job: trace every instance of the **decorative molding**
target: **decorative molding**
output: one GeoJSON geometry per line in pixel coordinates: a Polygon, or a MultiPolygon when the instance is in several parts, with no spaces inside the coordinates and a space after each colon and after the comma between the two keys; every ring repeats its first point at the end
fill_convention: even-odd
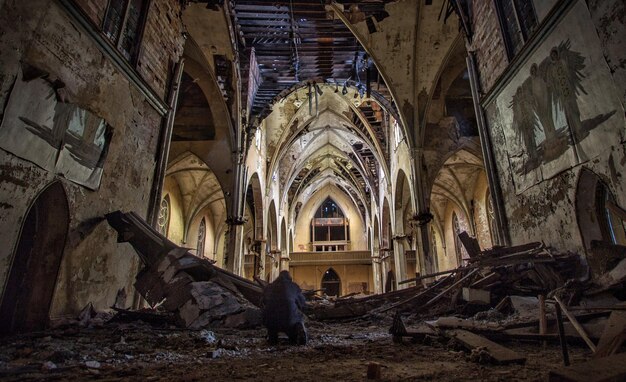
{"type": "Polygon", "coordinates": [[[137,89],[146,99],[151,106],[163,117],[169,109],[166,103],[151,87],[128,62],[116,48],[111,45],[106,37],[102,34],[100,30],[85,14],[79,6],[77,6],[73,0],[56,0],[59,5],[64,9],[73,22],[79,26],[92,40],[103,55],[109,59],[113,64],[127,79],[130,83],[134,85],[137,89]]]}

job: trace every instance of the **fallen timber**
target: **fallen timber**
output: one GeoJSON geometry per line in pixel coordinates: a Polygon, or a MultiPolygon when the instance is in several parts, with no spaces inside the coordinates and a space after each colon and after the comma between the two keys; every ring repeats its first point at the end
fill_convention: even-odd
{"type": "Polygon", "coordinates": [[[257,306],[261,305],[262,287],[258,284],[215,266],[207,259],[198,257],[173,243],[150,226],[134,212],[123,213],[119,210],[106,215],[107,222],[118,232],[118,242],[129,242],[145,265],[136,278],[135,287],[151,307],[159,305],[167,311],[175,313],[181,325],[192,328],[199,328],[209,325],[221,325],[237,327],[260,322],[257,306]]]}
{"type": "MultiPolygon", "coordinates": [[[[483,302],[488,307],[492,301],[497,302],[509,295],[536,296],[540,294],[546,294],[555,289],[563,286],[567,280],[574,277],[579,264],[579,256],[572,253],[555,253],[541,243],[536,242],[513,247],[502,247],[481,251],[477,249],[477,243],[469,244],[472,255],[468,265],[445,271],[420,276],[399,282],[400,285],[415,281],[435,280],[426,285],[419,284],[413,287],[371,296],[340,299],[324,304],[314,304],[309,308],[311,316],[321,319],[347,319],[384,313],[393,310],[410,313],[422,313],[426,315],[453,310],[462,289],[471,289],[488,292],[489,300],[483,302]]],[[[465,241],[474,240],[468,236],[465,241]]]]}

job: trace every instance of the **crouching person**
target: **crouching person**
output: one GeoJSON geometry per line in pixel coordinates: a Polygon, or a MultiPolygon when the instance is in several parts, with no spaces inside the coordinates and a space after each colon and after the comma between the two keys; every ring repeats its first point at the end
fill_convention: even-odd
{"type": "Polygon", "coordinates": [[[287,334],[291,345],[305,345],[307,341],[307,334],[304,325],[302,311],[305,305],[305,299],[299,286],[293,282],[291,277],[288,271],[281,271],[277,279],[265,287],[263,294],[263,304],[262,313],[263,323],[267,328],[270,346],[278,344],[278,334],[282,332],[287,334]]]}

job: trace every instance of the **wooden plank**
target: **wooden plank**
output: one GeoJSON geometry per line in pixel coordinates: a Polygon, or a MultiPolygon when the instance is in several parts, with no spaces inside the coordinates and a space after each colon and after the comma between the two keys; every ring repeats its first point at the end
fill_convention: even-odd
{"type": "MultiPolygon", "coordinates": [[[[418,281],[429,278],[446,274],[454,273],[460,270],[462,268],[454,268],[456,269],[447,270],[421,276],[417,276],[417,277],[401,281],[397,284],[404,284],[412,282],[418,281]]],[[[473,267],[461,267],[464,269],[475,268],[473,267]]]]}
{"type": "Polygon", "coordinates": [[[520,253],[535,250],[540,248],[544,245],[540,242],[534,242],[521,245],[508,247],[496,247],[483,251],[483,256],[501,256],[520,253]]]}
{"type": "Polygon", "coordinates": [[[424,304],[417,308],[415,312],[420,311],[428,307],[440,299],[444,296],[449,292],[465,282],[469,278],[475,274],[480,269],[476,268],[470,272],[462,278],[428,301],[424,304]]]}
{"type": "MultiPolygon", "coordinates": [[[[611,354],[619,348],[623,342],[623,334],[626,329],[626,311],[618,310],[612,312],[608,320],[604,330],[598,343],[597,349],[592,358],[600,358],[611,354]]],[[[621,304],[617,306],[624,306],[621,304]]]]}
{"type": "Polygon", "coordinates": [[[487,285],[491,284],[499,280],[500,279],[500,275],[499,274],[495,272],[491,272],[482,278],[476,281],[472,284],[471,283],[471,288],[475,288],[478,289],[483,288],[487,285]]]}
{"type": "Polygon", "coordinates": [[[475,257],[480,254],[481,250],[477,240],[469,236],[469,235],[465,230],[457,235],[460,240],[465,248],[468,254],[471,258],[475,257]]]}
{"type": "Polygon", "coordinates": [[[549,372],[549,382],[618,382],[626,380],[626,352],[593,360],[586,362],[577,364],[549,372]]]}
{"type": "Polygon", "coordinates": [[[527,358],[510,349],[491,341],[484,337],[465,330],[452,330],[450,331],[446,331],[446,335],[457,340],[469,350],[477,348],[483,348],[486,350],[496,363],[500,364],[519,363],[524,363],[527,358]]]}
{"type": "Polygon", "coordinates": [[[575,316],[568,311],[565,305],[558,296],[554,296],[555,301],[557,302],[561,309],[564,314],[566,315],[568,319],[592,351],[595,352],[596,350],[596,346],[591,340],[584,329],[577,320],[575,316]]]}
{"type": "Polygon", "coordinates": [[[450,275],[440,280],[436,283],[420,293],[416,295],[403,300],[381,310],[374,311],[376,313],[383,313],[401,306],[405,304],[418,299],[432,292],[451,279],[453,275],[450,275]]]}

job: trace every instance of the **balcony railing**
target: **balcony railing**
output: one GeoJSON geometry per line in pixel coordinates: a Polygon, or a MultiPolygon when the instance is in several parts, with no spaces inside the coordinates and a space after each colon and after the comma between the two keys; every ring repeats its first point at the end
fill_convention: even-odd
{"type": "Polygon", "coordinates": [[[290,266],[305,265],[334,265],[338,264],[355,265],[367,265],[372,263],[370,251],[336,251],[334,252],[296,252],[290,254],[290,266]]]}

